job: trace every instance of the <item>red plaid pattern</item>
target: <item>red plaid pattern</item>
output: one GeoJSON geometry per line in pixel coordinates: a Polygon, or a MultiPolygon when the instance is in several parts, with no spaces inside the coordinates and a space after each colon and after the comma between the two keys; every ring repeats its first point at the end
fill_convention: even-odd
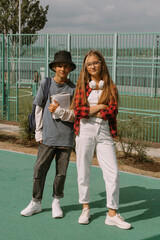
{"type": "MultiPolygon", "coordinates": [[[[83,102],[83,95],[84,93],[82,89],[79,89],[79,91],[77,91],[75,98],[75,105],[74,110],[76,118],[74,124],[74,130],[76,135],[77,135],[79,131],[80,121],[81,118],[89,118],[89,112],[90,108],[88,105],[84,105],[83,102]]],[[[113,103],[111,102],[107,105],[109,105],[107,108],[100,111],[102,117],[105,121],[108,120],[109,122],[109,126],[112,137],[116,137],[117,135],[117,125],[116,116],[118,113],[118,107],[117,103],[113,103]]],[[[87,84],[86,87],[86,95],[88,99],[88,97],[92,90],[93,89],[89,88],[89,84],[87,84]]]]}

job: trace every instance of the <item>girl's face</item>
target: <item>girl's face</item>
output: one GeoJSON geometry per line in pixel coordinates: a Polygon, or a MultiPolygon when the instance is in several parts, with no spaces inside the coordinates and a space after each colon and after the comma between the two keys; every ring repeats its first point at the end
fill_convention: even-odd
{"type": "Polygon", "coordinates": [[[101,69],[101,61],[94,55],[90,55],[92,56],[87,57],[86,61],[85,65],[86,63],[86,68],[88,72],[91,76],[91,79],[99,78],[100,77],[101,69]]]}

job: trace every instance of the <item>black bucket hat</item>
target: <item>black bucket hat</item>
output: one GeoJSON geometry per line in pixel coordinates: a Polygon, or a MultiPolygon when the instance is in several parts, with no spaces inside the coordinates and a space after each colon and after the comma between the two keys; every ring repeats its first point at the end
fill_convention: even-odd
{"type": "Polygon", "coordinates": [[[76,67],[76,65],[72,62],[72,58],[70,52],[63,50],[64,51],[60,51],[56,53],[55,52],[54,59],[50,64],[49,62],[49,68],[53,71],[54,71],[53,68],[56,63],[69,63],[71,66],[71,71],[73,71],[76,67]]]}

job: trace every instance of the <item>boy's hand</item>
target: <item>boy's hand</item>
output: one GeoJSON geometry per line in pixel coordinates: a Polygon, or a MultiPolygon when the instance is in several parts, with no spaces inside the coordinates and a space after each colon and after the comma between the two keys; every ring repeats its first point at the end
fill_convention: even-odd
{"type": "Polygon", "coordinates": [[[53,104],[52,102],[48,108],[50,112],[54,113],[57,108],[59,105],[59,104],[55,99],[53,104]]]}

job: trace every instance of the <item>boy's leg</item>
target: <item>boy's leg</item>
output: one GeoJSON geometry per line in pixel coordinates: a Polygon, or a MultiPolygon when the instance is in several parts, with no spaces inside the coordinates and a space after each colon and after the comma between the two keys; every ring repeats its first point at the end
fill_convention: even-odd
{"type": "Polygon", "coordinates": [[[35,164],[34,170],[33,187],[33,191],[32,200],[29,204],[25,209],[21,211],[21,215],[26,216],[31,216],[36,213],[38,213],[42,211],[41,205],[41,201],[43,193],[44,186],[46,175],[55,154],[55,149],[49,147],[42,144],[40,144],[39,147],[38,153],[37,160],[35,164]]]}
{"type": "Polygon", "coordinates": [[[57,148],[56,151],[56,160],[55,158],[56,164],[56,174],[53,185],[53,195],[54,199],[52,203],[52,217],[55,218],[59,218],[63,217],[63,212],[60,206],[60,198],[62,198],[64,194],[63,194],[67,171],[69,160],[71,152],[71,148],[57,148]]]}
{"type": "Polygon", "coordinates": [[[43,193],[46,176],[49,169],[52,161],[55,155],[56,150],[55,149],[55,148],[40,144],[39,147],[38,151],[37,160],[34,167],[33,185],[33,187],[32,200],[37,201],[41,201],[43,193]]]}
{"type": "Polygon", "coordinates": [[[56,174],[53,185],[53,197],[62,198],[64,194],[63,195],[65,181],[66,179],[67,170],[69,162],[69,160],[72,148],[56,148],[56,157],[55,162],[56,160],[56,174]]]}

